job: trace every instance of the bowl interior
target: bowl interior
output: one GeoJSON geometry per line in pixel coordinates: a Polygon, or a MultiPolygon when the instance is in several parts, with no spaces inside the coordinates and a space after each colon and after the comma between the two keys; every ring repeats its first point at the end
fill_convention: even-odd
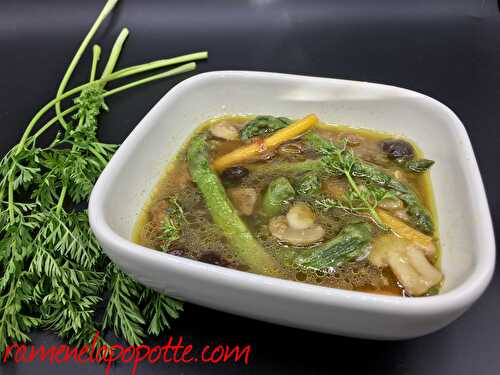
{"type": "Polygon", "coordinates": [[[458,118],[445,106],[421,94],[395,87],[359,82],[264,73],[236,72],[219,72],[200,75],[183,82],[172,90],[153,108],[119,150],[116,156],[121,162],[113,168],[112,186],[106,188],[105,219],[113,230],[126,239],[130,239],[135,222],[144,204],[168,163],[196,126],[210,117],[226,114],[261,114],[284,115],[297,118],[315,112],[323,121],[379,130],[408,137],[417,143],[427,157],[436,161],[431,173],[437,210],[442,248],[442,268],[445,275],[444,291],[449,291],[464,282],[484,256],[483,250],[492,245],[484,242],[491,237],[483,233],[490,228],[489,214],[479,173],[469,140],[458,118]]]}

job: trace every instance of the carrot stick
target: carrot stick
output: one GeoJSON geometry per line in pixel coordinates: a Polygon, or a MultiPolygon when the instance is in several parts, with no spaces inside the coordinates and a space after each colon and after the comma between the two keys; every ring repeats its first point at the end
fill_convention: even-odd
{"type": "Polygon", "coordinates": [[[319,119],[316,115],[312,114],[302,119],[297,121],[286,127],[277,131],[272,135],[260,141],[255,142],[251,144],[243,146],[234,150],[233,151],[218,158],[213,163],[213,167],[216,171],[220,172],[231,166],[249,159],[258,155],[270,149],[274,149],[281,144],[290,140],[304,133],[318,123],[319,119]]]}

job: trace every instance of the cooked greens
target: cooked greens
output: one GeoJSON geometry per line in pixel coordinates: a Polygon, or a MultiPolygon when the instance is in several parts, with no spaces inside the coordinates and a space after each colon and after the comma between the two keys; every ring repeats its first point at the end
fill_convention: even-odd
{"type": "Polygon", "coordinates": [[[311,198],[315,197],[320,193],[321,185],[320,178],[316,172],[310,172],[298,177],[295,185],[295,189],[298,195],[302,197],[311,198]]]}
{"type": "Polygon", "coordinates": [[[294,261],[298,266],[315,271],[323,271],[336,268],[346,263],[352,262],[367,255],[367,246],[372,237],[370,225],[363,223],[345,226],[337,236],[321,245],[312,249],[307,251],[302,250],[294,261]]]}
{"type": "Polygon", "coordinates": [[[417,174],[422,173],[428,170],[435,163],[433,160],[425,159],[415,159],[417,160],[412,160],[408,161],[404,164],[405,168],[410,171],[417,174]]]}
{"type": "MultiPolygon", "coordinates": [[[[333,143],[313,133],[309,133],[306,137],[309,142],[314,146],[323,157],[322,162],[327,171],[331,173],[342,173],[351,177],[348,179],[354,191],[353,197],[362,201],[376,222],[380,224],[380,219],[374,210],[375,208],[367,194],[372,195],[372,199],[380,195],[381,191],[372,194],[369,192],[365,193],[355,186],[357,185],[353,178],[360,178],[394,193],[399,198],[408,206],[408,213],[414,225],[425,233],[432,233],[434,228],[431,216],[428,210],[423,205],[413,190],[395,178],[385,173],[378,167],[362,160],[344,147],[340,147],[333,143]]],[[[376,203],[380,200],[375,199],[376,203]]]]}
{"type": "Polygon", "coordinates": [[[263,116],[257,116],[252,120],[248,122],[245,126],[240,132],[240,140],[247,140],[254,137],[261,137],[270,134],[291,124],[293,121],[285,117],[263,116]]]}
{"type": "Polygon", "coordinates": [[[270,217],[280,215],[285,211],[289,201],[295,196],[295,191],[293,187],[290,183],[288,179],[284,177],[279,177],[271,182],[268,186],[264,194],[262,204],[262,209],[265,214],[270,217]]]}

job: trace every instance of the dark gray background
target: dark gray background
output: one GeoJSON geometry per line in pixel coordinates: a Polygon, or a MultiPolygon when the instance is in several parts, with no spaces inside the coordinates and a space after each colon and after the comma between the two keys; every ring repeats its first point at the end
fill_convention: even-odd
{"type": "MultiPolygon", "coordinates": [[[[207,1],[123,0],[98,38],[103,47],[110,47],[121,26],[128,26],[131,34],[121,61],[122,66],[207,48],[210,53],[209,62],[201,63],[199,71],[226,69],[261,70],[371,81],[401,86],[422,92],[443,102],[454,110],[466,126],[476,153],[487,191],[495,228],[499,226],[500,182],[498,167],[500,140],[500,16],[497,0],[438,0],[414,1],[392,0],[343,1],[215,0],[207,1]]],[[[418,339],[400,342],[381,342],[352,339],[314,333],[262,323],[187,304],[181,318],[173,324],[172,335],[181,336],[196,346],[216,343],[253,345],[249,366],[144,365],[139,368],[138,374],[176,373],[183,374],[237,372],[258,374],[273,373],[302,374],[498,374],[500,369],[500,278],[497,271],[491,285],[481,299],[459,320],[437,333],[418,339]]],[[[0,0],[0,152],[4,152],[16,142],[35,109],[53,97],[60,79],[78,44],[104,2],[100,0],[0,0]]],[[[108,141],[121,142],[156,101],[181,78],[157,82],[108,100],[113,112],[102,117],[102,138],[108,141]]],[[[59,367],[31,363],[31,365],[0,367],[0,374],[95,374],[104,370],[96,367],[68,365],[59,367]]],[[[53,335],[34,333],[34,344],[58,342],[53,335]]],[[[122,365],[111,371],[117,374],[128,374],[130,369],[122,365]]],[[[87,75],[88,55],[79,71],[87,75]]]]}

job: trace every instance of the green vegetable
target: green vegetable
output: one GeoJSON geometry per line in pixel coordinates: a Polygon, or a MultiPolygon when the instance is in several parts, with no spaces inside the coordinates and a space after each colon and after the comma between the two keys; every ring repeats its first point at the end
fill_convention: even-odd
{"type": "Polygon", "coordinates": [[[417,159],[413,160],[407,161],[404,165],[406,169],[411,172],[419,174],[424,172],[428,170],[435,163],[433,160],[425,159],[417,159]]]}
{"type": "Polygon", "coordinates": [[[308,250],[297,250],[297,255],[294,260],[294,264],[309,270],[325,270],[334,269],[346,263],[355,261],[360,258],[366,255],[368,245],[372,237],[370,225],[366,223],[348,225],[342,229],[340,233],[334,238],[319,246],[308,250]]]}
{"type": "Polygon", "coordinates": [[[234,250],[239,259],[254,272],[268,274],[279,269],[273,257],[269,255],[253,236],[244,223],[228,198],[221,182],[218,176],[212,169],[209,163],[205,136],[197,136],[191,142],[188,148],[187,153],[188,165],[191,176],[203,196],[206,205],[216,225],[220,227],[229,243],[234,250]]]}
{"type": "Polygon", "coordinates": [[[385,199],[390,199],[395,197],[394,193],[379,187],[371,185],[367,186],[363,185],[359,185],[358,188],[359,193],[353,190],[348,190],[342,199],[335,199],[319,196],[314,203],[316,207],[326,210],[336,208],[352,212],[369,212],[371,215],[373,210],[380,222],[376,221],[377,225],[383,229],[388,229],[379,217],[375,210],[381,201],[385,199]]]}
{"type": "Polygon", "coordinates": [[[148,82],[193,70],[196,64],[188,61],[206,58],[205,52],[133,66],[115,71],[115,66],[129,31],[123,29],[114,45],[101,77],[96,76],[102,48],[96,45],[92,49],[92,62],[88,82],[65,92],[65,87],[96,30],[118,1],[109,0],[74,57],[60,85],[57,96],[38,111],[27,126],[19,142],[0,161],[0,353],[12,342],[27,342],[32,329],[36,327],[54,332],[71,343],[78,344],[89,342],[97,330],[112,329],[132,345],[139,345],[147,332],[153,333],[167,326],[169,317],[175,318],[181,308],[180,303],[145,288],[119,271],[102,252],[88,225],[87,211],[76,209],[75,204],[86,202],[95,181],[118,145],[102,143],[97,139],[98,115],[109,107],[103,101],[112,95],[148,82]],[[155,69],[182,63],[187,64],[106,90],[106,83],[155,69]],[[60,123],[59,131],[44,147],[38,144],[38,138],[60,123]],[[94,313],[102,302],[106,302],[103,324],[97,323],[94,313]],[[45,123],[41,122],[42,117],[55,108],[56,116],[45,123]],[[59,104],[65,98],[73,100],[73,105],[63,110],[59,104]],[[104,295],[111,295],[109,301],[104,300],[104,295]]]}
{"type": "MultiPolygon", "coordinates": [[[[433,233],[433,224],[431,216],[428,210],[422,204],[414,191],[396,179],[388,175],[377,167],[366,162],[353,155],[351,152],[346,152],[345,147],[340,147],[314,133],[310,133],[305,136],[308,142],[322,155],[322,162],[325,169],[331,173],[338,174],[349,174],[352,181],[354,177],[363,179],[371,184],[375,184],[387,190],[391,191],[406,204],[408,214],[414,226],[425,233],[433,233]]],[[[357,195],[352,182],[348,181],[357,195]]],[[[366,197],[358,197],[363,201],[367,200],[366,197]]]]}
{"type": "MultiPolygon", "coordinates": [[[[113,263],[109,263],[105,275],[106,282],[109,286],[108,290],[111,292],[106,308],[103,320],[103,327],[115,327],[115,333],[118,326],[122,337],[129,343],[140,343],[147,334],[157,336],[167,328],[170,328],[169,320],[178,318],[183,308],[182,302],[173,299],[167,296],[145,287],[131,279],[124,273],[113,263]]],[[[94,335],[96,331],[88,333],[94,335]]]]}
{"type": "Polygon", "coordinates": [[[295,191],[290,183],[287,178],[283,177],[279,177],[271,182],[268,186],[264,195],[262,203],[262,210],[264,214],[271,217],[280,215],[285,211],[288,204],[289,200],[295,196],[295,191]]]}
{"type": "Polygon", "coordinates": [[[247,124],[240,132],[240,140],[247,140],[254,137],[261,137],[270,134],[291,124],[293,121],[285,117],[263,116],[258,116],[247,124]]]}
{"type": "Polygon", "coordinates": [[[303,175],[298,178],[295,184],[295,190],[299,196],[310,198],[316,196],[320,193],[321,183],[319,178],[317,174],[313,172],[310,172],[303,175]]]}
{"type": "Polygon", "coordinates": [[[344,198],[348,203],[349,209],[359,211],[364,211],[368,212],[378,226],[385,229],[385,226],[381,220],[375,209],[380,201],[386,197],[381,196],[378,189],[374,189],[369,186],[359,185],[354,178],[353,171],[356,163],[359,163],[359,160],[347,146],[345,142],[342,147],[323,147],[318,150],[323,154],[322,163],[325,171],[335,175],[343,175],[347,180],[350,186],[350,189],[344,198]]]}
{"type": "Polygon", "coordinates": [[[321,172],[322,168],[321,160],[308,160],[296,162],[284,162],[262,163],[254,163],[246,165],[246,167],[250,172],[255,173],[261,174],[282,173],[287,173],[291,174],[296,173],[303,173],[311,171],[321,172]]]}

